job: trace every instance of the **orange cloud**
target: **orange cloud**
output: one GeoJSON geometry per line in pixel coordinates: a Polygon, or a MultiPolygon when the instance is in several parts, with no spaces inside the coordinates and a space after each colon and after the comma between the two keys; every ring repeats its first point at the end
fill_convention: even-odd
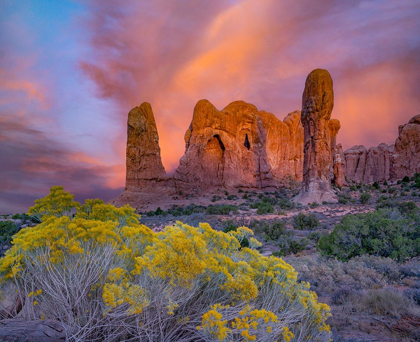
{"type": "MultiPolygon", "coordinates": [[[[195,102],[207,97],[219,110],[232,101],[241,99],[255,104],[258,108],[272,112],[282,119],[288,112],[300,108],[305,78],[311,70],[320,67],[330,70],[335,83],[336,104],[333,116],[343,121],[339,138],[346,148],[356,144],[376,145],[383,141],[392,143],[396,136],[397,126],[416,114],[420,79],[418,59],[406,57],[419,52],[417,33],[420,25],[415,15],[416,5],[409,2],[383,3],[315,1],[307,2],[263,0],[259,1],[244,0],[240,1],[215,1],[201,6],[173,1],[159,1],[147,4],[130,1],[128,11],[119,11],[118,5],[95,3],[89,24],[94,33],[92,43],[94,54],[82,64],[82,69],[95,81],[101,96],[113,99],[121,106],[121,120],[125,121],[128,110],[144,101],[152,103],[159,132],[163,163],[169,172],[175,168],[184,151],[183,136],[190,122],[195,102]],[[114,25],[107,26],[111,19],[114,25]]],[[[114,143],[116,151],[125,156],[125,130],[114,143]]]]}

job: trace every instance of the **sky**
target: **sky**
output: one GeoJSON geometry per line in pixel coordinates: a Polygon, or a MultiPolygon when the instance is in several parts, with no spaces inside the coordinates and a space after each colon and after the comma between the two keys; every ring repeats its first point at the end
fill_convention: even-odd
{"type": "Polygon", "coordinates": [[[174,171],[184,151],[183,137],[192,117],[194,105],[201,99],[207,99],[220,109],[236,100],[243,100],[274,114],[281,120],[290,112],[299,109],[306,76],[315,68],[327,68],[334,81],[335,106],[331,117],[340,119],[342,127],[337,139],[345,149],[355,145],[375,146],[382,142],[394,144],[399,127],[420,111],[420,0],[367,0],[363,1],[297,0],[127,0],[123,1],[93,0],[68,1],[64,0],[0,0],[0,214],[23,212],[38,198],[45,196],[51,186],[62,185],[80,200],[87,198],[111,199],[122,192],[125,181],[125,152],[127,115],[130,109],[146,101],[152,105],[159,132],[163,163],[169,173],[174,171]]]}

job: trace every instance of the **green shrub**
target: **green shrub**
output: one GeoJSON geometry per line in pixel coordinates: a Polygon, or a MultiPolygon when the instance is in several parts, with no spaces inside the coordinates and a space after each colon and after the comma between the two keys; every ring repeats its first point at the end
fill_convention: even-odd
{"type": "Polygon", "coordinates": [[[211,205],[206,208],[206,214],[211,215],[227,215],[231,212],[232,212],[236,213],[238,210],[237,206],[231,205],[211,205]]]}
{"type": "Polygon", "coordinates": [[[420,189],[420,173],[415,173],[414,177],[415,187],[420,189]]]}
{"type": "Polygon", "coordinates": [[[338,197],[338,202],[341,204],[347,204],[351,198],[350,196],[343,194],[339,194],[338,197]]]}
{"type": "Polygon", "coordinates": [[[410,182],[410,178],[407,176],[406,176],[402,179],[402,183],[409,183],[410,182]]]}
{"type": "Polygon", "coordinates": [[[272,253],[275,256],[286,256],[290,254],[296,254],[301,252],[306,249],[307,244],[307,240],[303,239],[299,241],[297,241],[289,237],[282,239],[279,244],[280,250],[272,253]]]}
{"type": "Polygon", "coordinates": [[[380,189],[380,187],[379,183],[375,181],[372,186],[374,189],[380,189]]]}
{"type": "Polygon", "coordinates": [[[415,214],[419,212],[419,209],[415,203],[411,201],[403,202],[398,202],[392,199],[389,198],[380,202],[376,205],[376,209],[387,208],[396,208],[400,211],[399,212],[405,215],[410,215],[415,214]]]}
{"type": "Polygon", "coordinates": [[[274,212],[274,208],[273,208],[272,204],[263,202],[258,205],[257,212],[258,215],[264,215],[262,214],[272,213],[274,212]]]}
{"type": "Polygon", "coordinates": [[[19,230],[19,226],[17,225],[12,221],[0,221],[0,255],[3,250],[3,246],[8,245],[9,245],[12,239],[12,236],[18,232],[19,230]]]}
{"type": "Polygon", "coordinates": [[[364,204],[368,203],[372,196],[368,193],[367,192],[363,193],[360,197],[360,200],[362,204],[364,204]]]}
{"type": "Polygon", "coordinates": [[[420,255],[420,216],[413,214],[403,214],[396,208],[390,208],[386,209],[380,209],[373,213],[350,215],[346,215],[334,229],[332,233],[321,238],[318,243],[317,248],[323,255],[330,255],[344,261],[359,255],[368,254],[391,258],[397,260],[402,260],[409,257],[420,255]]]}
{"type": "Polygon", "coordinates": [[[265,231],[266,236],[270,239],[275,241],[279,239],[280,237],[286,233],[285,224],[285,223],[281,221],[277,221],[272,224],[268,226],[268,227],[265,231]]]}
{"type": "Polygon", "coordinates": [[[299,214],[293,217],[293,226],[295,229],[304,230],[311,230],[319,226],[319,221],[315,215],[310,213],[311,214],[306,215],[302,213],[299,213],[299,214]]]}
{"type": "Polygon", "coordinates": [[[287,198],[280,198],[277,202],[277,203],[281,209],[290,210],[294,208],[295,208],[295,203],[290,200],[287,198]]]}
{"type": "Polygon", "coordinates": [[[315,231],[308,234],[308,239],[314,241],[316,243],[318,242],[322,235],[320,232],[315,231]]]}
{"type": "MultiPolygon", "coordinates": [[[[233,232],[237,232],[237,230],[239,226],[235,224],[233,220],[227,220],[229,221],[225,221],[223,225],[223,232],[226,233],[233,232]]],[[[248,247],[250,246],[249,241],[247,237],[244,237],[240,242],[241,248],[248,247]]]]}
{"type": "Polygon", "coordinates": [[[212,200],[211,198],[211,202],[215,202],[222,199],[221,196],[213,195],[212,200]]]}

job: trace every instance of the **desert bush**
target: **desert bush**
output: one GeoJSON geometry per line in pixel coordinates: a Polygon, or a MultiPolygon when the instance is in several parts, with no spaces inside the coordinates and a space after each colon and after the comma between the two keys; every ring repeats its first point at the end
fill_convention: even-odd
{"type": "Polygon", "coordinates": [[[250,225],[251,229],[258,235],[263,235],[266,239],[276,241],[281,238],[289,236],[293,236],[293,231],[287,231],[285,227],[285,223],[282,221],[275,221],[270,223],[266,221],[253,220],[250,225]]]}
{"type": "Polygon", "coordinates": [[[419,212],[419,209],[415,203],[411,201],[403,202],[398,202],[393,199],[389,198],[386,198],[381,201],[376,205],[376,209],[387,208],[397,208],[399,212],[406,215],[410,215],[415,214],[419,212]]]}
{"type": "Polygon", "coordinates": [[[0,221],[0,255],[1,255],[3,251],[3,247],[7,245],[10,245],[10,243],[14,234],[15,234],[19,231],[19,227],[12,221],[0,221]]]}
{"type": "Polygon", "coordinates": [[[281,209],[290,210],[294,208],[295,208],[295,203],[290,200],[287,198],[280,198],[277,202],[277,203],[281,209]]]}
{"type": "Polygon", "coordinates": [[[273,206],[269,203],[264,203],[264,202],[260,204],[257,209],[257,214],[260,215],[266,214],[269,213],[273,213],[274,211],[274,210],[273,206]]]}
{"type": "Polygon", "coordinates": [[[365,256],[355,257],[347,262],[343,262],[335,259],[321,257],[305,256],[296,257],[292,256],[288,256],[284,259],[292,265],[299,273],[299,279],[310,282],[312,288],[321,294],[333,295],[338,286],[352,289],[357,292],[358,291],[384,287],[399,281],[405,276],[402,273],[402,266],[390,258],[383,258],[375,256],[363,255],[365,256]]]}
{"type": "Polygon", "coordinates": [[[65,191],[62,186],[56,186],[51,188],[50,193],[46,197],[36,200],[35,201],[36,205],[30,208],[28,214],[32,216],[40,222],[42,222],[44,216],[54,216],[59,217],[64,215],[69,216],[73,214],[76,209],[79,203],[73,201],[74,197],[75,196],[65,191]]]}
{"type": "Polygon", "coordinates": [[[227,215],[231,212],[237,212],[238,209],[237,206],[231,205],[211,205],[206,208],[206,214],[211,215],[227,215]]]}
{"type": "Polygon", "coordinates": [[[320,232],[315,231],[308,234],[308,239],[314,241],[316,243],[318,242],[322,235],[320,232]]]}
{"type": "Polygon", "coordinates": [[[360,197],[360,200],[362,204],[364,204],[368,203],[372,196],[368,193],[367,192],[363,193],[360,197]]]}
{"type": "Polygon", "coordinates": [[[302,213],[299,213],[299,214],[293,217],[293,226],[295,229],[304,230],[311,230],[318,227],[319,225],[319,221],[315,215],[310,213],[306,215],[302,213]]]}
{"type": "Polygon", "coordinates": [[[375,181],[372,186],[372,188],[376,189],[380,189],[380,187],[379,183],[375,181]]]}
{"type": "Polygon", "coordinates": [[[270,239],[275,241],[279,239],[280,237],[286,233],[285,223],[281,221],[276,221],[268,226],[268,227],[265,231],[265,235],[270,239]]]}
{"type": "Polygon", "coordinates": [[[415,305],[412,299],[405,297],[404,294],[394,289],[378,289],[368,291],[358,298],[356,306],[361,306],[358,308],[362,311],[366,311],[372,314],[384,316],[400,317],[404,315],[411,314],[419,315],[420,311],[415,305]]]}
{"type": "Polygon", "coordinates": [[[23,305],[19,316],[28,319],[51,319],[61,322],[69,341],[115,341],[128,340],[151,341],[279,341],[305,341],[309,340],[328,341],[330,334],[326,320],[330,314],[328,306],[318,302],[316,293],[309,291],[309,284],[297,281],[297,274],[292,267],[279,258],[263,256],[253,249],[261,244],[252,237],[253,231],[243,226],[228,233],[215,231],[207,223],[194,227],[178,222],[157,234],[139,222],[139,217],[130,206],[116,208],[97,200],[87,200],[84,205],[76,204],[76,215],[66,216],[67,210],[53,206],[50,214],[47,209],[42,211],[42,223],[32,228],[24,228],[14,237],[13,246],[0,261],[0,273],[3,282],[15,284],[23,305]],[[251,248],[241,248],[240,244],[247,237],[251,248]]]}
{"type": "Polygon", "coordinates": [[[267,201],[266,202],[262,201],[258,201],[256,202],[251,204],[250,207],[253,209],[257,209],[257,214],[260,215],[261,215],[274,212],[274,208],[272,204],[267,201]]]}
{"type": "Polygon", "coordinates": [[[339,194],[338,197],[338,202],[341,204],[347,204],[351,199],[351,197],[345,194],[339,194]]]}
{"type": "Polygon", "coordinates": [[[302,239],[298,241],[289,236],[285,236],[284,238],[280,239],[279,244],[280,250],[273,253],[274,256],[284,256],[292,254],[297,254],[301,252],[306,249],[307,244],[307,240],[306,239],[302,239]]]}
{"type": "Polygon", "coordinates": [[[420,305],[420,289],[410,289],[412,288],[404,290],[404,295],[408,298],[410,299],[418,305],[420,305]]]}
{"type": "Polygon", "coordinates": [[[359,255],[368,254],[386,257],[391,257],[392,259],[399,260],[420,255],[420,215],[412,216],[404,215],[396,208],[393,209],[380,209],[372,213],[351,215],[347,215],[342,219],[340,224],[336,225],[332,233],[321,238],[318,243],[317,248],[323,255],[330,255],[344,261],[359,255]]]}
{"type": "Polygon", "coordinates": [[[265,234],[266,230],[268,230],[270,226],[270,223],[266,221],[260,220],[253,220],[249,225],[252,230],[257,234],[265,234]]]}
{"type": "MultiPolygon", "coordinates": [[[[238,231],[239,226],[236,224],[235,224],[233,220],[229,220],[223,223],[223,232],[225,233],[234,232],[235,235],[238,231]]],[[[245,238],[241,239],[240,244],[241,248],[248,247],[250,246],[250,243],[247,237],[243,237],[245,238]]]]}
{"type": "Polygon", "coordinates": [[[360,297],[360,291],[357,291],[347,286],[341,286],[332,293],[331,300],[332,304],[337,305],[341,305],[346,304],[360,297]]]}

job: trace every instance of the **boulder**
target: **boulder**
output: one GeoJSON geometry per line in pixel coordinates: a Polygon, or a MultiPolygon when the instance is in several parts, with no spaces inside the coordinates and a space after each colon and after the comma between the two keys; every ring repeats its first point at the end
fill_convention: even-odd
{"type": "Polygon", "coordinates": [[[303,177],[302,188],[298,196],[294,197],[295,202],[306,204],[315,202],[320,203],[324,201],[329,202],[338,202],[331,186],[332,153],[331,148],[331,136],[329,123],[334,103],[333,86],[333,82],[331,77],[327,70],[321,69],[315,69],[308,76],[305,83],[305,87],[302,98],[302,106],[301,119],[304,130],[304,154],[303,177]]]}

